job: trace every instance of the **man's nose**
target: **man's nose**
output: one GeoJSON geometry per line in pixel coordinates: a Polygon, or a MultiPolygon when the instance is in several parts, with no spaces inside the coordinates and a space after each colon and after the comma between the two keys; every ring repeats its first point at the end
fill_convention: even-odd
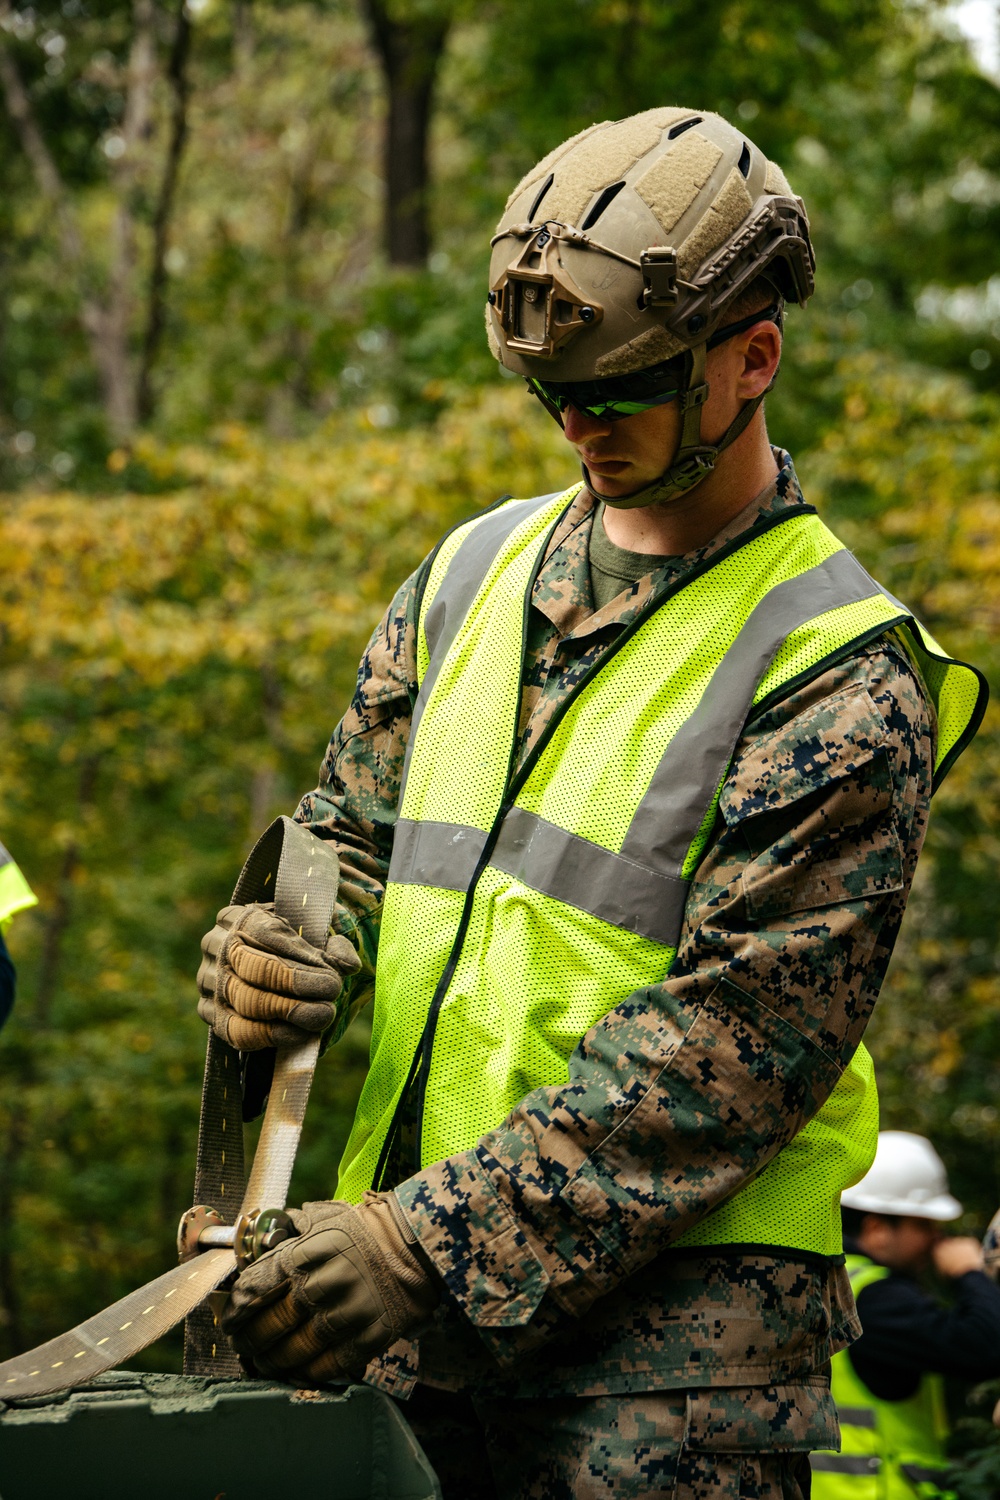
{"type": "Polygon", "coordinates": [[[605,418],[599,418],[588,412],[582,411],[569,404],[563,412],[563,428],[566,438],[570,443],[579,445],[592,439],[609,435],[612,429],[612,423],[605,418]]]}

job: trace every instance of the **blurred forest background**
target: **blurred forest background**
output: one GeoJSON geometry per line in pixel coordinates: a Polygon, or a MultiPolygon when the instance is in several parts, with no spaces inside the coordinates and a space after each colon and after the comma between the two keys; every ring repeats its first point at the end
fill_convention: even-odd
{"type": "MultiPolygon", "coordinates": [[[[809,495],[878,577],[910,603],[951,650],[996,675],[1000,656],[1000,90],[937,0],[189,0],[40,0],[31,6],[0,1],[0,685],[7,726],[0,749],[0,832],[41,898],[11,932],[21,996],[0,1042],[0,1357],[50,1336],[169,1266],[177,1216],[189,1203],[204,1034],[193,1007],[198,944],[258,831],[313,784],[326,739],[350,695],[360,649],[393,590],[446,526],[497,498],[570,484],[574,462],[540,407],[497,373],[481,332],[490,232],[512,183],[546,150],[590,122],[669,102],[719,110],[780,162],[810,209],[819,261],[818,292],[807,312],[791,311],[782,379],[768,404],[771,438],[793,450],[809,495]]],[[[908,921],[871,1036],[887,1124],[930,1134],[979,1233],[1000,1199],[1000,805],[1000,714],[996,709],[940,794],[908,921]]],[[[292,1197],[327,1196],[367,1057],[363,1022],[321,1065],[292,1197]]],[[[151,1364],[176,1362],[177,1343],[152,1351],[151,1364]]]]}

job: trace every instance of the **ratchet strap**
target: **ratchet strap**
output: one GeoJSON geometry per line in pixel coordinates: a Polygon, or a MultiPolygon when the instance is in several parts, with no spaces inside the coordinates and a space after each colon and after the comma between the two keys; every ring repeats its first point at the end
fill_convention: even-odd
{"type": "MultiPolygon", "coordinates": [[[[0,1364],[0,1395],[42,1395],[83,1382],[126,1361],[186,1318],[185,1370],[192,1373],[239,1374],[238,1362],[205,1300],[236,1268],[235,1252],[230,1247],[205,1250],[66,1333],[29,1352],[0,1364]]],[[[196,1164],[195,1203],[213,1207],[228,1225],[242,1212],[284,1207],[320,1044],[319,1037],[277,1052],[268,1103],[248,1183],[245,1187],[239,1054],[210,1033],[204,1078],[196,1164]]],[[[333,848],[301,825],[283,816],[268,828],[249,855],[234,892],[233,904],[274,900],[276,911],[318,948],[325,945],[337,893],[340,866],[333,848]]]]}
{"type": "MultiPolygon", "coordinates": [[[[193,1202],[213,1208],[226,1224],[234,1224],[238,1212],[285,1205],[320,1039],[279,1053],[249,1185],[245,1181],[240,1054],[214,1034],[209,1034],[200,1115],[193,1202]]],[[[265,831],[249,855],[234,889],[233,905],[274,901],[276,912],[313,945],[321,948],[326,944],[338,888],[339,864],[333,848],[301,825],[280,817],[265,831]]],[[[239,1375],[239,1360],[219,1326],[211,1305],[206,1300],[188,1316],[185,1327],[184,1372],[191,1374],[239,1375]]]]}

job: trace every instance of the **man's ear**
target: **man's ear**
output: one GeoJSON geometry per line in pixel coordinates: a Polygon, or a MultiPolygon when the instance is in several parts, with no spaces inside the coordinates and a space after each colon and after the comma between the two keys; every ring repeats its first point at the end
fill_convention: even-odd
{"type": "Polygon", "coordinates": [[[742,369],[737,378],[736,395],[743,400],[748,400],[761,394],[771,385],[777,373],[780,362],[782,347],[782,336],[776,325],[769,321],[762,321],[737,338],[737,351],[741,359],[742,369]]]}

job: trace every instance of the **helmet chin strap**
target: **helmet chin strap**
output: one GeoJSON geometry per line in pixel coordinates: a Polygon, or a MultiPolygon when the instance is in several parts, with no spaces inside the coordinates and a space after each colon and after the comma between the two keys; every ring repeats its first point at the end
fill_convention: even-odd
{"type": "Polygon", "coordinates": [[[688,351],[685,386],[680,399],[681,429],[679,441],[670,467],[655,481],[625,495],[611,498],[595,490],[586,465],[582,465],[583,477],[594,498],[615,509],[631,509],[669,501],[693,489],[711,474],[720,454],[738,438],[747,427],[773,384],[773,380],[765,390],[746,403],[717,443],[708,445],[702,441],[701,428],[702,409],[708,397],[709,388],[705,378],[707,344],[703,343],[688,351]]]}

